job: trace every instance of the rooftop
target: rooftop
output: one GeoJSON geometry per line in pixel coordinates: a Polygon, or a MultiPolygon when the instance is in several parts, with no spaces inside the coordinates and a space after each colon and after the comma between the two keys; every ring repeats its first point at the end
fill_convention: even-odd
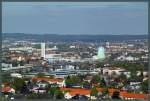
{"type": "MultiPolygon", "coordinates": [[[[112,96],[113,92],[118,91],[120,92],[120,96],[122,96],[123,98],[127,98],[142,99],[148,99],[148,94],[139,94],[129,93],[124,91],[120,91],[117,89],[110,88],[108,89],[109,93],[109,96],[112,96]]],[[[90,95],[91,90],[87,89],[77,88],[61,88],[62,91],[69,91],[69,94],[72,96],[74,96],[78,94],[83,95],[90,95]]],[[[105,88],[95,88],[100,92],[102,92],[104,89],[105,88]]]]}
{"type": "Polygon", "coordinates": [[[34,77],[36,78],[32,78],[32,80],[41,81],[56,82],[63,82],[65,80],[61,78],[50,79],[52,78],[40,77],[42,78],[34,77]]]}

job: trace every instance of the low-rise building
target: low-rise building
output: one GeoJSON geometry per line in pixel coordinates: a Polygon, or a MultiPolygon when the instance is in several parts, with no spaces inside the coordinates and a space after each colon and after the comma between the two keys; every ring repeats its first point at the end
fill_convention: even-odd
{"type": "MultiPolygon", "coordinates": [[[[65,87],[66,85],[65,84],[65,80],[61,78],[55,78],[53,79],[45,77],[41,78],[36,77],[31,79],[39,82],[41,81],[45,81],[49,83],[50,84],[56,84],[60,87],[65,87]]],[[[45,82],[44,85],[42,82],[42,86],[45,86],[45,82]]],[[[40,84],[41,86],[41,83],[40,84]]]]}

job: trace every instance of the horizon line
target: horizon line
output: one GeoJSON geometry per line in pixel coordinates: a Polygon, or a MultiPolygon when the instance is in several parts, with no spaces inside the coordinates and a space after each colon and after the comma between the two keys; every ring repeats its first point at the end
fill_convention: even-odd
{"type": "Polygon", "coordinates": [[[42,33],[44,34],[40,33],[22,33],[16,32],[18,33],[14,32],[16,33],[1,33],[4,34],[19,34],[32,35],[149,35],[147,34],[53,34],[51,33],[52,34],[48,33],[44,33],[46,34],[42,33]]]}

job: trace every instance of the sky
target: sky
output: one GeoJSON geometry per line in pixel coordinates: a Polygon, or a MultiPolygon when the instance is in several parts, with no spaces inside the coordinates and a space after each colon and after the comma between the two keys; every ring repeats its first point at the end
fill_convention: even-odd
{"type": "Polygon", "coordinates": [[[3,2],[2,5],[2,32],[5,33],[16,33],[37,34],[85,34],[92,35],[90,34],[102,35],[100,34],[127,35],[139,35],[148,34],[148,3],[146,2],[3,2]]]}

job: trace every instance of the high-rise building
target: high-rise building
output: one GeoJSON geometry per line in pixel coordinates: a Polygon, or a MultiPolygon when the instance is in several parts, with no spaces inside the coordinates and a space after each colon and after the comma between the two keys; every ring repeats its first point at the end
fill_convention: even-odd
{"type": "Polygon", "coordinates": [[[41,43],[41,57],[45,59],[45,43],[41,43]]]}
{"type": "Polygon", "coordinates": [[[109,48],[109,42],[106,42],[106,48],[109,48]]]}

